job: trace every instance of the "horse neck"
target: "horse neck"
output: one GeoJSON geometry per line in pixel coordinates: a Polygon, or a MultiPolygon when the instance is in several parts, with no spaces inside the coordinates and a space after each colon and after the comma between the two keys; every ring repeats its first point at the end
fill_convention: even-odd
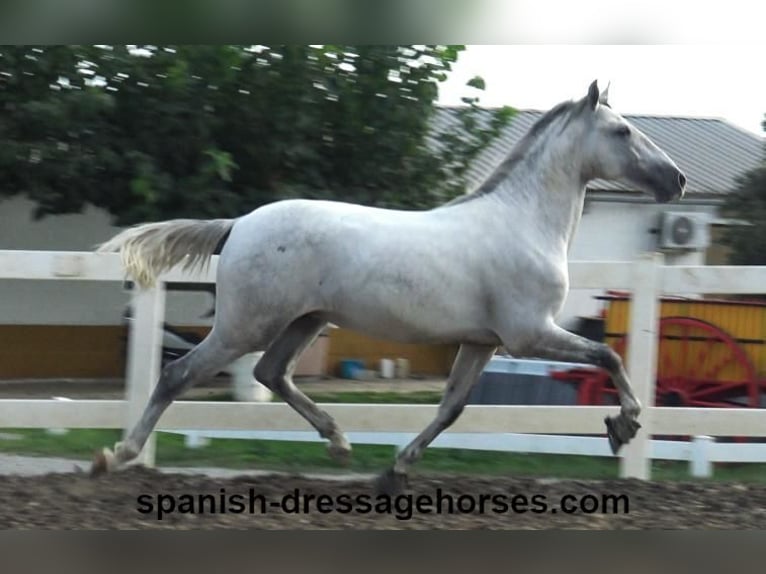
{"type": "Polygon", "coordinates": [[[541,238],[550,242],[549,249],[561,246],[568,250],[582,214],[585,190],[581,167],[576,160],[570,159],[578,156],[560,148],[549,147],[535,151],[521,161],[492,195],[502,205],[518,217],[522,217],[539,231],[541,238]]]}

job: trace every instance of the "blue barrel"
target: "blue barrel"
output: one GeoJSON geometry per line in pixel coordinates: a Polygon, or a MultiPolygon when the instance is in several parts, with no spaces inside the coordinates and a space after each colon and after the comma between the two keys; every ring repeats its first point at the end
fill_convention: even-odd
{"type": "Polygon", "coordinates": [[[354,379],[357,372],[365,369],[364,361],[356,359],[344,359],[340,361],[340,377],[347,379],[354,379]]]}

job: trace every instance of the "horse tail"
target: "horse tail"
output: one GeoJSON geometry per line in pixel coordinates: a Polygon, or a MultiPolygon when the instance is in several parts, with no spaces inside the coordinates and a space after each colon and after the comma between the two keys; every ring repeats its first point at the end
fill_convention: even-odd
{"type": "Polygon", "coordinates": [[[119,252],[126,272],[143,288],[153,286],[158,275],[183,261],[183,269],[188,270],[206,268],[212,255],[222,248],[237,219],[192,220],[188,219],[177,219],[162,222],[142,224],[126,229],[96,248],[96,252],[119,252]]]}

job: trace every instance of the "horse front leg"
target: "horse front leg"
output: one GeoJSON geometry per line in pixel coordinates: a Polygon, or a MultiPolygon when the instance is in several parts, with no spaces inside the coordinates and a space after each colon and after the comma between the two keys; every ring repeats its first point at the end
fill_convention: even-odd
{"type": "Polygon", "coordinates": [[[621,358],[617,353],[606,344],[596,342],[569,332],[553,324],[539,338],[526,355],[540,358],[560,361],[591,364],[605,369],[609,374],[618,392],[621,409],[619,416],[606,418],[605,422],[611,450],[615,454],[636,435],[641,426],[638,420],[642,405],[636,396],[630,383],[621,358]]]}
{"type": "Polygon", "coordinates": [[[450,373],[446,388],[435,419],[398,454],[394,466],[379,476],[375,484],[376,490],[381,493],[396,494],[406,486],[408,470],[422,455],[427,446],[444,430],[454,423],[463,411],[471,390],[489,360],[495,352],[496,347],[464,344],[460,348],[450,373]]]}

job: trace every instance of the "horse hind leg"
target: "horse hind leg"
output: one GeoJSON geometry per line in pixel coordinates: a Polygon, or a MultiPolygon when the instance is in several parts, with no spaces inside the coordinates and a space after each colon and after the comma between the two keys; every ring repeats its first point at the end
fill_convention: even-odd
{"type": "Polygon", "coordinates": [[[311,344],[326,325],[326,321],[317,315],[309,314],[301,317],[289,325],[270,346],[255,367],[255,378],[278,395],[313,426],[322,437],[329,440],[328,451],[331,457],[341,463],[346,463],[350,457],[351,447],[344,434],[332,417],[320,408],[294,385],[292,378],[299,357],[311,344]]]}
{"type": "Polygon", "coordinates": [[[135,459],[141,451],[161,416],[170,404],[187,389],[199,382],[215,375],[233,360],[242,355],[244,351],[230,344],[225,345],[218,337],[215,328],[203,341],[182,357],[170,363],[163,368],[159,380],[141,417],[124,440],[114,445],[114,452],[106,447],[95,455],[91,470],[91,476],[116,469],[135,459]]]}
{"type": "Polygon", "coordinates": [[[463,411],[471,391],[487,363],[495,352],[496,347],[464,344],[460,347],[449,376],[446,388],[435,419],[398,454],[394,466],[380,475],[375,482],[375,488],[378,492],[393,495],[403,490],[407,483],[407,473],[411,465],[419,459],[426,448],[439,434],[454,423],[463,411]]]}

